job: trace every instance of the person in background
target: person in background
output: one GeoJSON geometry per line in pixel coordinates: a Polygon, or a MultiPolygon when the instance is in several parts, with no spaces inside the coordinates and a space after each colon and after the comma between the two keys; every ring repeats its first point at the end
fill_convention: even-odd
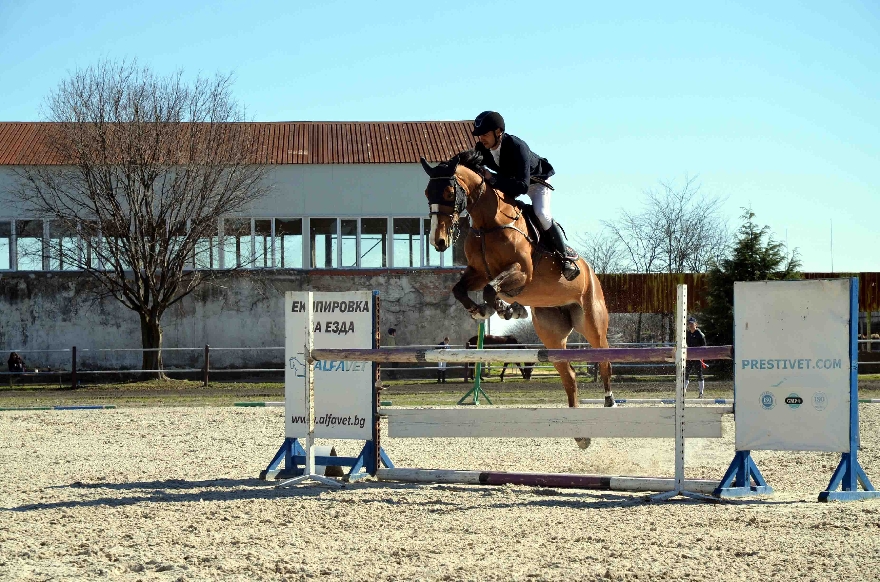
{"type": "MultiPolygon", "coordinates": [[[[21,373],[25,372],[25,364],[23,359],[17,352],[12,352],[8,359],[8,371],[11,373],[21,373]]],[[[13,385],[14,377],[13,375],[9,375],[9,383],[10,387],[13,385]]]]}
{"type": "MultiPolygon", "coordinates": [[[[438,362],[438,376],[437,383],[446,383],[446,374],[447,362],[438,362]]],[[[449,346],[449,337],[447,336],[443,338],[443,341],[437,346],[441,349],[447,349],[449,346]]]]}
{"type": "MultiPolygon", "coordinates": [[[[387,329],[387,333],[382,342],[382,347],[392,348],[396,347],[396,328],[392,327],[387,329]]],[[[387,366],[391,369],[397,368],[398,364],[397,362],[390,362],[387,366]]],[[[388,379],[396,379],[396,372],[390,372],[389,370],[388,379]]]]}
{"type": "MultiPolygon", "coordinates": [[[[691,316],[687,321],[686,344],[688,348],[693,347],[702,347],[708,345],[704,334],[698,327],[698,323],[695,317],[691,316]]],[[[703,368],[704,364],[702,360],[688,360],[686,364],[685,381],[685,391],[687,390],[690,375],[693,371],[699,380],[699,398],[702,398],[704,394],[704,383],[703,368]]]]}

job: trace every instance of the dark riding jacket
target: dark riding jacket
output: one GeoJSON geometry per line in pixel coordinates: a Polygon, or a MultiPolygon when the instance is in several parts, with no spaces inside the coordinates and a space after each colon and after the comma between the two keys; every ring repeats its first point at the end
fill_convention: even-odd
{"type": "Polygon", "coordinates": [[[532,177],[546,179],[554,175],[555,171],[547,159],[541,157],[534,153],[523,140],[513,135],[503,133],[500,148],[500,168],[495,162],[490,151],[478,141],[474,148],[482,154],[484,165],[497,173],[493,186],[507,195],[514,197],[527,193],[532,177]]]}

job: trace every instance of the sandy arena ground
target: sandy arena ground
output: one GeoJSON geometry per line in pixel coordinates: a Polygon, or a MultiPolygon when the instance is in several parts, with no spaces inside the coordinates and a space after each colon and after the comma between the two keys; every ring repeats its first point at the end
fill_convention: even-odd
{"type": "MultiPolygon", "coordinates": [[[[777,494],[771,499],[716,503],[683,500],[647,504],[645,494],[527,488],[356,483],[336,492],[314,487],[280,490],[255,479],[283,439],[282,409],[236,408],[124,408],[115,410],[7,412],[0,414],[2,480],[0,484],[0,580],[106,579],[111,580],[703,580],[866,580],[880,577],[880,501],[822,504],[815,501],[839,460],[836,454],[758,452],[753,455],[777,494]]],[[[384,446],[398,466],[672,476],[672,440],[596,439],[589,450],[581,452],[571,440],[388,440],[384,446]]],[[[688,440],[688,478],[720,478],[733,456],[733,417],[728,417],[723,440],[688,440]]],[[[862,405],[862,464],[875,483],[880,482],[880,405],[862,405]]],[[[337,442],[339,454],[355,453],[355,443],[337,442]]]]}

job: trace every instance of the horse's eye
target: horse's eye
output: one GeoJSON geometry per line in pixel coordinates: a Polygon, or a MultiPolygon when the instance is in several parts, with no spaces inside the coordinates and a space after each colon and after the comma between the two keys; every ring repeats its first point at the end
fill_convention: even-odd
{"type": "Polygon", "coordinates": [[[446,190],[443,195],[444,199],[448,201],[453,201],[454,199],[454,193],[450,190],[446,190]]]}

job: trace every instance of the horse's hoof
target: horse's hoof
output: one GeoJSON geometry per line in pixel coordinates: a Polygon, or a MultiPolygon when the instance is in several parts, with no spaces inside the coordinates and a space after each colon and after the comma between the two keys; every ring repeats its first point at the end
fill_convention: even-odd
{"type": "Polygon", "coordinates": [[[484,304],[472,310],[469,310],[469,313],[474,320],[479,321],[485,320],[490,318],[495,311],[494,309],[486,304],[484,304]]]}
{"type": "Polygon", "coordinates": [[[614,396],[605,396],[604,405],[606,407],[615,407],[618,405],[613,397],[614,396]]]}
{"type": "Polygon", "coordinates": [[[524,319],[528,317],[528,313],[526,309],[521,304],[517,303],[513,303],[510,308],[512,318],[517,319],[524,319]]]}
{"type": "Polygon", "coordinates": [[[574,439],[580,449],[584,450],[588,448],[589,447],[591,443],[591,439],[589,438],[580,437],[574,439]]]}

